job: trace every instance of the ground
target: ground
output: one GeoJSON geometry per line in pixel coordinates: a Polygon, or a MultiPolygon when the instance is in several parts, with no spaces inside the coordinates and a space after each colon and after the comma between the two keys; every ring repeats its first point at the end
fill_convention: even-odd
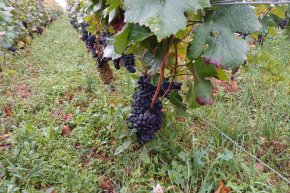
{"type": "Polygon", "coordinates": [[[283,193],[289,190],[286,182],[234,145],[215,128],[220,129],[249,152],[262,160],[289,179],[290,174],[289,91],[289,43],[281,34],[276,38],[267,40],[262,48],[256,48],[249,56],[249,63],[236,75],[240,90],[234,93],[226,93],[221,90],[217,91],[214,105],[193,110],[188,118],[181,118],[174,113],[174,109],[166,100],[164,104],[167,117],[165,126],[152,142],[143,147],[136,143],[133,135],[126,126],[126,119],[130,113],[131,96],[134,88],[136,76],[127,74],[124,70],[115,71],[115,91],[101,82],[94,61],[86,51],[84,44],[79,39],[78,33],[70,26],[68,19],[64,17],[49,27],[43,35],[34,39],[33,45],[28,47],[26,52],[22,51],[21,56],[9,56],[6,64],[3,68],[3,74],[0,85],[1,96],[0,101],[0,192],[126,192],[130,193],[149,192],[159,184],[165,192],[229,192],[229,187],[234,192],[272,192],[283,193]]]}

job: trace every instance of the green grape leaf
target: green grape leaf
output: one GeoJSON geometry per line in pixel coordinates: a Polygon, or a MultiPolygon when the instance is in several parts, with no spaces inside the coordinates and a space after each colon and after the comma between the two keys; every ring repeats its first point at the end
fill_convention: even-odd
{"type": "Polygon", "coordinates": [[[151,31],[157,36],[159,40],[166,38],[182,29],[185,29],[187,21],[184,13],[191,10],[196,11],[205,7],[211,6],[209,0],[179,0],[178,3],[174,0],[125,0],[125,18],[126,22],[133,23],[139,23],[140,25],[144,25],[150,28],[151,31]]]}
{"type": "Polygon", "coordinates": [[[159,85],[158,84],[158,82],[160,75],[160,73],[158,73],[154,75],[151,77],[151,84],[155,86],[159,85]]]}
{"type": "Polygon", "coordinates": [[[110,4],[108,8],[107,9],[107,13],[109,13],[113,10],[120,6],[122,2],[120,1],[122,0],[113,0],[110,4]]]}
{"type": "Polygon", "coordinates": [[[122,31],[115,36],[115,41],[114,45],[115,51],[116,52],[120,54],[124,53],[124,52],[129,45],[133,43],[139,42],[154,34],[146,27],[135,24],[127,24],[122,31]]]}
{"type": "Polygon", "coordinates": [[[277,5],[271,10],[271,14],[273,14],[277,16],[281,19],[284,19],[285,17],[285,13],[287,10],[287,5],[277,5]]]}
{"type": "Polygon", "coordinates": [[[216,65],[216,67],[221,67],[229,69],[233,68],[242,64],[246,58],[246,54],[248,49],[248,46],[246,41],[234,35],[234,32],[238,32],[248,34],[257,31],[262,27],[258,20],[253,9],[246,5],[231,5],[229,6],[222,6],[217,8],[211,15],[207,17],[205,23],[198,26],[195,34],[188,48],[188,56],[190,60],[194,60],[202,55],[202,56],[206,63],[216,65]]]}
{"type": "Polygon", "coordinates": [[[149,50],[146,50],[143,56],[143,64],[145,68],[150,69],[148,73],[152,75],[156,74],[157,73],[162,62],[164,57],[165,53],[169,48],[171,40],[170,39],[166,39],[160,43],[154,48],[149,50]]]}
{"type": "Polygon", "coordinates": [[[267,15],[263,17],[260,21],[260,22],[262,26],[261,30],[263,34],[269,33],[268,32],[268,27],[272,26],[271,27],[277,26],[277,22],[275,20],[274,15],[267,15]]]}
{"type": "Polygon", "coordinates": [[[175,91],[173,93],[172,91],[169,95],[169,99],[172,104],[179,110],[185,112],[186,112],[187,107],[186,106],[182,101],[183,101],[182,98],[182,96],[175,91]]]}
{"type": "Polygon", "coordinates": [[[221,76],[220,78],[220,74],[223,74],[219,72],[212,66],[214,65],[208,65],[203,62],[201,58],[200,59],[195,62],[196,63],[191,63],[187,65],[188,69],[190,70],[194,77],[194,84],[190,84],[189,86],[189,90],[187,98],[190,107],[193,108],[200,107],[198,106],[210,105],[213,103],[212,98],[212,86],[209,80],[206,80],[207,77],[212,77],[220,79],[225,77],[221,76]]]}
{"type": "Polygon", "coordinates": [[[149,72],[151,75],[155,75],[158,71],[162,61],[162,56],[161,52],[157,52],[157,54],[153,54],[153,53],[147,50],[146,50],[144,54],[143,59],[144,60],[143,63],[145,68],[150,69],[149,72]]]}

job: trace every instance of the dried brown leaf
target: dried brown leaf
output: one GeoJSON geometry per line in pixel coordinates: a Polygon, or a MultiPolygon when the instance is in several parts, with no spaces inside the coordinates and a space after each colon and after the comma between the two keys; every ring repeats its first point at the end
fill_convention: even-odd
{"type": "Polygon", "coordinates": [[[62,129],[63,136],[64,135],[68,137],[71,137],[72,136],[72,132],[69,126],[65,125],[64,125],[62,129]]]}

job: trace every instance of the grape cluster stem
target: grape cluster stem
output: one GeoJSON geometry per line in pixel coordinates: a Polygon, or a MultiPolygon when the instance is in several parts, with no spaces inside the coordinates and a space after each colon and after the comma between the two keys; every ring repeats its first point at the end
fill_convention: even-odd
{"type": "Polygon", "coordinates": [[[159,96],[160,89],[164,79],[165,71],[167,64],[168,59],[170,50],[170,46],[174,37],[175,36],[171,35],[170,38],[168,47],[162,61],[160,72],[160,75],[158,81],[157,87],[151,103],[150,106],[150,111],[154,106],[154,105],[156,102],[159,96]]]}

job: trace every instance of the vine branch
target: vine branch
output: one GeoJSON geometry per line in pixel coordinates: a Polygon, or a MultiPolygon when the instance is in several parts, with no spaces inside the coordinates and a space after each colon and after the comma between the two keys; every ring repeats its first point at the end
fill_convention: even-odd
{"type": "Polygon", "coordinates": [[[172,35],[171,35],[167,49],[164,56],[161,64],[160,75],[158,81],[157,87],[155,93],[153,97],[150,105],[150,109],[152,109],[157,100],[159,96],[159,93],[161,88],[161,84],[162,84],[164,79],[165,71],[167,64],[168,56],[169,58],[170,46],[174,36],[172,35]]]}

